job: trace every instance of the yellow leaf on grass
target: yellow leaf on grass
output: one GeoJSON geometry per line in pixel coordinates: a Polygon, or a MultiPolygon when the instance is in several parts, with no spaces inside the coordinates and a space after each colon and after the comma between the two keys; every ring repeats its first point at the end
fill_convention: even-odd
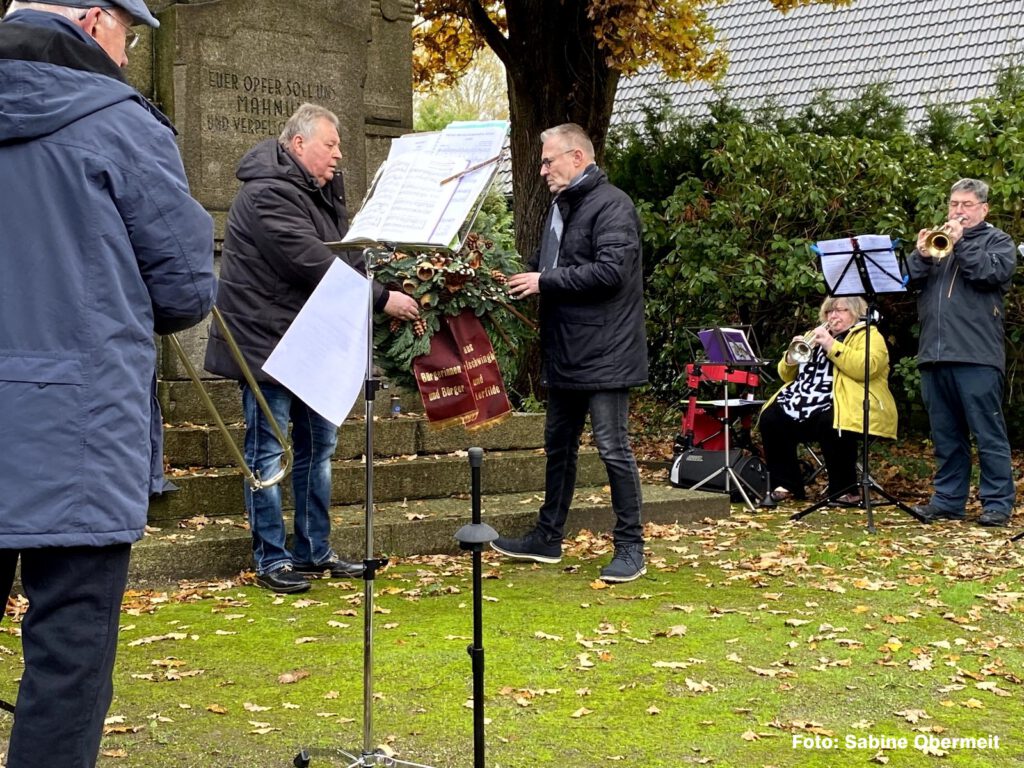
{"type": "Polygon", "coordinates": [[[224,707],[218,704],[211,704],[206,707],[206,710],[216,714],[227,714],[228,710],[224,707]]]}
{"type": "Polygon", "coordinates": [[[713,692],[717,691],[717,688],[705,680],[696,681],[686,677],[685,684],[689,690],[696,693],[713,692]]]}
{"type": "Polygon", "coordinates": [[[543,640],[560,641],[564,638],[561,636],[548,634],[539,630],[534,633],[534,637],[543,640]]]}
{"type": "Polygon", "coordinates": [[[903,717],[907,722],[916,723],[922,719],[931,719],[931,718],[926,711],[919,709],[909,709],[895,712],[895,716],[903,717]]]}
{"type": "Polygon", "coordinates": [[[592,713],[593,711],[584,707],[581,707],[571,714],[571,717],[578,719],[586,716],[592,713]]]}

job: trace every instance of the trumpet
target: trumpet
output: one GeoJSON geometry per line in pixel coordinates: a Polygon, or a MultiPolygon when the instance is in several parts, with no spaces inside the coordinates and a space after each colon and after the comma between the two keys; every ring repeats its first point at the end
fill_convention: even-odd
{"type": "MultiPolygon", "coordinates": [[[[953,242],[946,224],[940,227],[930,231],[926,234],[924,247],[921,252],[933,260],[941,260],[948,256],[953,250],[953,242]]],[[[966,217],[960,216],[955,219],[962,224],[966,217]]]]}
{"type": "Polygon", "coordinates": [[[819,328],[823,329],[830,332],[830,323],[828,322],[808,332],[800,339],[795,340],[787,347],[786,356],[786,360],[791,364],[801,365],[808,362],[811,358],[813,351],[813,345],[812,341],[819,328]]]}

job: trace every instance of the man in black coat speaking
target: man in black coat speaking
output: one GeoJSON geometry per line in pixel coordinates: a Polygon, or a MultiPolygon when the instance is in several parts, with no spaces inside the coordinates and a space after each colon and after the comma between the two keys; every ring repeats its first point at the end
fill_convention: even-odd
{"type": "MultiPolygon", "coordinates": [[[[339,163],[341,155],[338,118],[322,105],[302,104],[286,122],[279,138],[261,141],[243,157],[236,176],[244,183],[228,213],[217,303],[282,433],[291,420],[295,460],[291,475],[295,504],[293,544],[287,548],[280,486],[274,485],[254,491],[245,484],[245,500],[253,539],[252,548],[257,584],[277,593],[294,593],[310,589],[305,577],[328,572],[335,578],[360,576],[363,565],[342,560],[330,545],[331,460],[337,441],[337,428],[262,370],[264,363],[335,260],[341,258],[359,271],[366,271],[358,250],[337,254],[323,243],[343,239],[349,224],[339,163]]],[[[284,451],[216,324],[211,328],[205,363],[206,371],[240,381],[246,426],[244,459],[265,478],[278,473],[284,451]]],[[[418,317],[418,304],[409,296],[373,283],[374,309],[406,321],[418,317]]]]}
{"type": "Polygon", "coordinates": [[[545,498],[535,527],[520,539],[499,537],[491,546],[506,556],[544,563],[560,562],[564,528],[575,487],[580,439],[588,412],[591,418],[594,439],[608,474],[616,523],[613,533],[615,552],[612,562],[600,571],[603,581],[629,582],[645,574],[640,479],[628,436],[629,389],[647,383],[648,369],[644,317],[642,259],[639,216],[629,196],[609,183],[605,174],[595,165],[593,143],[579,125],[563,124],[544,131],[540,172],[554,195],[539,248],[529,263],[530,271],[511,276],[508,285],[515,299],[540,294],[540,332],[543,357],[542,380],[549,394],[545,430],[546,474],[545,498]]]}

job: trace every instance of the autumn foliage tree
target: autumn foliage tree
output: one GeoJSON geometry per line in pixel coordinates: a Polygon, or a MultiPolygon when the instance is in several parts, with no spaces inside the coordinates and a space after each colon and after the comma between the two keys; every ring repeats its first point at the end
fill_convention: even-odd
{"type": "MultiPolygon", "coordinates": [[[[711,80],[723,74],[728,55],[717,43],[715,31],[704,10],[725,0],[416,0],[414,85],[425,90],[450,84],[466,72],[475,54],[486,46],[493,50],[505,67],[509,101],[517,246],[524,255],[533,251],[550,197],[537,172],[540,132],[549,126],[571,121],[582,125],[593,138],[600,163],[619,78],[649,66],[659,66],[668,77],[686,80],[711,80]]],[[[769,0],[782,13],[802,5],[818,3],[845,5],[851,0],[769,0]]]]}

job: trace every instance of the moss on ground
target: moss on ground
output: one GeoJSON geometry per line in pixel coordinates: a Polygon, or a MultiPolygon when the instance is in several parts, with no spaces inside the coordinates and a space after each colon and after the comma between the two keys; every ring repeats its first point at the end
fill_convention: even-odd
{"type": "MultiPolygon", "coordinates": [[[[595,579],[608,554],[609,541],[582,534],[560,566],[532,566],[485,557],[484,643],[486,668],[487,765],[497,768],[545,766],[867,766],[1009,766],[1024,759],[1019,727],[1024,634],[1023,546],[1003,546],[1009,534],[955,523],[923,528],[894,510],[876,509],[877,534],[868,535],[858,510],[823,511],[793,524],[784,507],[770,514],[743,515],[705,525],[650,529],[648,576],[631,584],[608,587],[595,579]],[[943,757],[914,748],[914,739],[998,735],[999,749],[948,749],[943,757]],[[906,738],[908,747],[879,749],[876,742],[906,738]]],[[[113,702],[100,765],[111,768],[288,767],[300,747],[313,747],[313,766],[349,765],[334,749],[360,751],[363,736],[363,582],[318,581],[306,595],[279,598],[242,580],[176,587],[127,596],[113,702]]],[[[469,555],[405,560],[385,568],[375,581],[373,743],[389,745],[404,760],[435,766],[472,766],[471,662],[466,650],[473,630],[469,555]]],[[[0,643],[0,697],[14,689],[22,666],[10,618],[0,643]]]]}

